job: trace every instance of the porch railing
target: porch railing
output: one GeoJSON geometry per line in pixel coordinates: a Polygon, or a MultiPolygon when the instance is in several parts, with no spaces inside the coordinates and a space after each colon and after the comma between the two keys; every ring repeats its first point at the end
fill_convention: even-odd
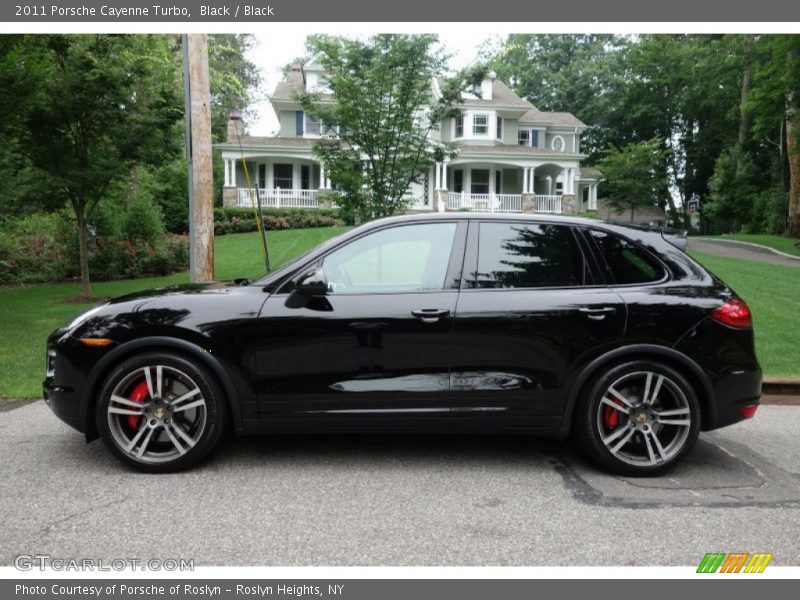
{"type": "MultiPolygon", "coordinates": [[[[493,212],[521,213],[523,210],[521,194],[475,194],[464,192],[449,192],[447,196],[447,209],[452,210],[469,210],[493,212]]],[[[560,214],[562,210],[561,195],[534,195],[534,212],[560,214]]]]}
{"type": "Polygon", "coordinates": [[[542,213],[562,214],[562,196],[558,195],[535,195],[534,200],[535,212],[542,213]]]}
{"type": "Polygon", "coordinates": [[[257,197],[262,207],[285,208],[319,208],[318,196],[319,190],[271,188],[237,188],[236,206],[243,207],[252,207],[257,197]]]}

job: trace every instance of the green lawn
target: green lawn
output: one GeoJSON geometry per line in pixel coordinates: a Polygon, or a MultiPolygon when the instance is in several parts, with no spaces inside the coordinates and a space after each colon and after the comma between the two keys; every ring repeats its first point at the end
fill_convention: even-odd
{"type": "Polygon", "coordinates": [[[800,256],[800,248],[796,248],[794,244],[799,243],[800,239],[792,238],[778,235],[762,234],[724,234],[720,236],[709,237],[708,239],[715,239],[715,237],[722,239],[727,239],[752,243],[770,247],[785,253],[797,256],[800,256]]]}
{"type": "MultiPolygon", "coordinates": [[[[0,398],[23,398],[40,397],[44,363],[44,343],[50,332],[73,315],[86,309],[91,305],[64,304],[61,299],[79,295],[80,285],[75,283],[0,287],[0,398]]],[[[217,280],[228,280],[238,277],[259,277],[265,272],[258,232],[216,237],[215,246],[215,264],[217,280]]],[[[267,232],[272,265],[276,267],[298,254],[347,229],[343,227],[267,232]]],[[[116,296],[143,289],[187,282],[188,272],[162,277],[97,283],[93,284],[93,293],[98,296],[116,296]]]]}
{"type": "Polygon", "coordinates": [[[753,312],[756,337],[757,355],[766,376],[800,376],[800,344],[797,339],[800,328],[800,268],[720,257],[692,251],[691,255],[728,284],[747,302],[753,312]]]}

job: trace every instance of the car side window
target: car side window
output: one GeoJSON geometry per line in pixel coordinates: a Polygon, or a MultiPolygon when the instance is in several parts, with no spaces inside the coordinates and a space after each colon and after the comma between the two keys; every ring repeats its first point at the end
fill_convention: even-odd
{"type": "Polygon", "coordinates": [[[477,272],[472,276],[474,286],[480,288],[518,288],[567,287],[584,285],[587,269],[582,252],[570,228],[565,225],[537,223],[480,223],[479,234],[477,272]]]}
{"type": "Polygon", "coordinates": [[[417,292],[443,289],[457,225],[456,223],[429,223],[425,224],[398,226],[381,230],[360,238],[333,252],[324,258],[322,266],[328,281],[330,292],[334,294],[389,292],[417,292]]]}
{"type": "Polygon", "coordinates": [[[600,252],[615,283],[619,285],[641,284],[661,280],[665,274],[662,266],[645,251],[633,243],[620,236],[609,232],[591,229],[590,234],[600,252]]]}

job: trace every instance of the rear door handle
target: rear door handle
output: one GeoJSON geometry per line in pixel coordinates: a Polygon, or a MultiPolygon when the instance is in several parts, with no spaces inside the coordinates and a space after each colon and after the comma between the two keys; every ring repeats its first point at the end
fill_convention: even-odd
{"type": "Polygon", "coordinates": [[[440,318],[450,314],[450,309],[416,309],[411,311],[411,314],[426,323],[436,323],[440,318]]]}
{"type": "Polygon", "coordinates": [[[595,308],[589,307],[580,307],[578,310],[592,320],[603,320],[607,314],[611,314],[616,312],[616,309],[613,307],[599,307],[595,308]]]}

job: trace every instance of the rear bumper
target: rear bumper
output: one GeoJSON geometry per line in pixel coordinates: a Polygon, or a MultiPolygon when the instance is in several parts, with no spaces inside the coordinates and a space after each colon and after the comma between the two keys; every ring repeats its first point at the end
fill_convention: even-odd
{"type": "Polygon", "coordinates": [[[737,371],[718,378],[712,382],[715,395],[717,411],[716,419],[707,423],[705,429],[715,429],[733,424],[747,418],[741,414],[741,407],[759,404],[761,395],[762,373],[760,369],[746,371],[737,371]]]}

